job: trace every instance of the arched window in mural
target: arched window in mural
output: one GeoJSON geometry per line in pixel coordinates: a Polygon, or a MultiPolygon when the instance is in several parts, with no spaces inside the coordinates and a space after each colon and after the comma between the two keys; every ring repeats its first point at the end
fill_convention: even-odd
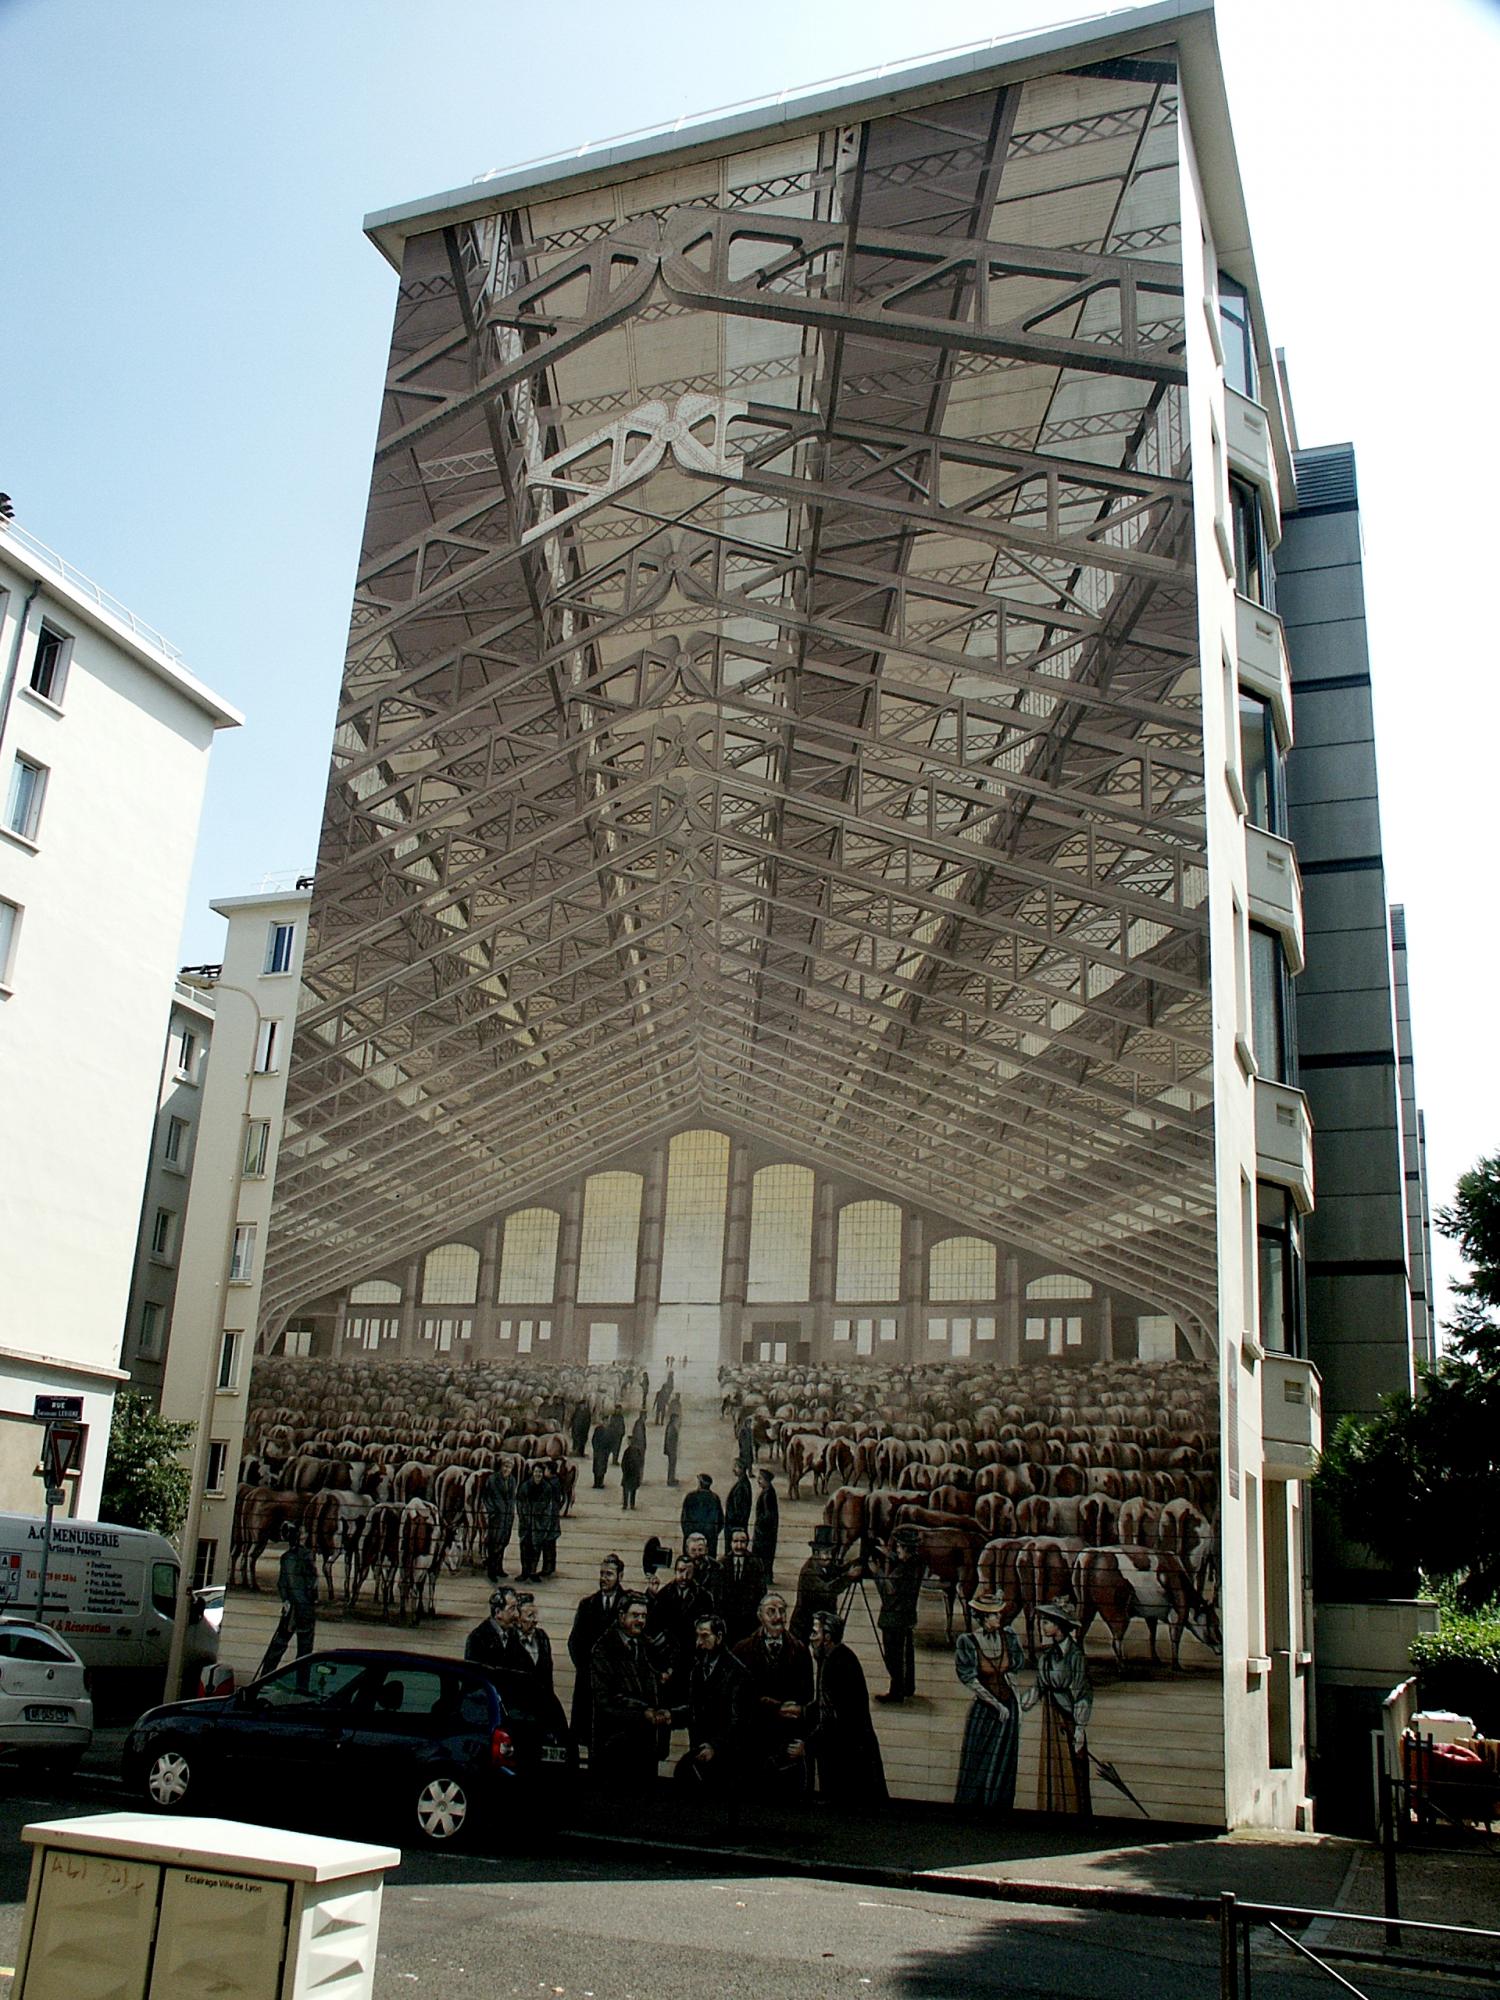
{"type": "Polygon", "coordinates": [[[730,1142],[723,1133],[702,1129],[676,1134],[669,1146],[662,1252],[660,1298],[663,1303],[718,1301],[721,1296],[730,1142]]]}
{"type": "Polygon", "coordinates": [[[497,1290],[497,1303],[518,1304],[552,1300],[555,1290],[555,1275],[560,1218],[556,1210],[538,1207],[519,1211],[506,1218],[497,1290]]]}
{"type": "Polygon", "coordinates": [[[452,1304],[471,1305],[477,1301],[480,1255],[476,1247],[460,1242],[450,1242],[436,1247],[427,1254],[423,1265],[422,1301],[424,1305],[452,1304]]]}
{"type": "Polygon", "coordinates": [[[642,1183],[639,1173],[609,1172],[590,1176],[585,1185],[581,1235],[578,1299],[583,1304],[633,1302],[635,1294],[642,1183]]]}
{"type": "Polygon", "coordinates": [[[839,1215],[836,1296],[839,1302],[870,1301],[896,1301],[900,1298],[901,1210],[897,1204],[874,1199],[847,1204],[839,1215]]]}
{"type": "Polygon", "coordinates": [[[1093,1297],[1093,1285],[1081,1277],[1063,1273],[1053,1273],[1029,1282],[1026,1287],[1026,1299],[1086,1299],[1093,1297]]]}
{"type": "Polygon", "coordinates": [[[761,1168],[753,1177],[747,1292],[748,1303],[801,1302],[809,1300],[814,1202],[814,1175],[811,1169],[788,1163],[761,1168]]]}
{"type": "Polygon", "coordinates": [[[399,1305],[402,1301],[402,1290],[399,1284],[384,1279],[367,1279],[352,1286],[347,1297],[351,1305],[399,1305]]]}
{"type": "Polygon", "coordinates": [[[997,1288],[997,1257],[994,1245],[972,1235],[959,1235],[944,1240],[933,1246],[929,1260],[929,1298],[933,1303],[995,1299],[997,1288]]]}

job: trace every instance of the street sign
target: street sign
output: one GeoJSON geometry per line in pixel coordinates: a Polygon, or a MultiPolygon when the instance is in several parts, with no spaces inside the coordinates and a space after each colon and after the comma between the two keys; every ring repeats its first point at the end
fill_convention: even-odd
{"type": "MultiPolygon", "coordinates": [[[[77,1465],[83,1442],[83,1430],[80,1425],[54,1420],[48,1423],[42,1459],[48,1489],[62,1489],[65,1478],[77,1465]]],[[[59,1504],[52,1501],[49,1493],[49,1504],[59,1504]]]]}
{"type": "Polygon", "coordinates": [[[41,1419],[60,1419],[81,1421],[83,1416],[83,1398],[79,1396],[59,1394],[35,1394],[34,1399],[34,1417],[41,1419]]]}

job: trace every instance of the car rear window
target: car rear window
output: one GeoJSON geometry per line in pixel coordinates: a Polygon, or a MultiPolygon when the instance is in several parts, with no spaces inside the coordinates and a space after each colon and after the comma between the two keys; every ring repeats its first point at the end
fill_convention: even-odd
{"type": "Polygon", "coordinates": [[[0,1629],[0,1656],[21,1660],[73,1664],[73,1655],[57,1642],[35,1631],[0,1629]]]}
{"type": "Polygon", "coordinates": [[[389,1667],[374,1691],[373,1707],[379,1715],[411,1717],[415,1716],[450,1715],[457,1720],[461,1709],[461,1683],[455,1675],[418,1667],[389,1667]]]}

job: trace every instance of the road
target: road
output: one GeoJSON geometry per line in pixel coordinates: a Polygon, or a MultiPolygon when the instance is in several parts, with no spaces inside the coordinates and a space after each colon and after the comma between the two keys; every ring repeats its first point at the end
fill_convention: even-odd
{"type": "MultiPolygon", "coordinates": [[[[811,2000],[962,2000],[991,1995],[1022,2000],[1213,2000],[1218,1991],[1217,1933],[1205,1924],[977,1901],[965,1897],[726,1873],[708,1856],[702,1863],[591,1852],[563,1840],[544,1853],[408,1854],[386,1885],[375,1991],[378,2000],[401,2000],[426,1992],[450,2000],[811,2000]]],[[[0,1966],[15,1966],[29,1855],[17,1836],[29,1820],[120,1808],[123,1796],[88,1778],[53,1784],[7,1773],[0,1785],[0,1966]]],[[[1256,1954],[1254,2000],[1325,2000],[1337,1990],[1325,1977],[1280,1955],[1256,1954]]],[[[1447,1979],[1355,1973],[1369,2000],[1394,2000],[1423,1990],[1457,1996],[1492,1990],[1447,1979]]]]}

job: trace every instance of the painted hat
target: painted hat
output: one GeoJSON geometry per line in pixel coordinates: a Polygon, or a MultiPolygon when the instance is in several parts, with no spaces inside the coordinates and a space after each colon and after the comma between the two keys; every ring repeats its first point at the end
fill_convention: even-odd
{"type": "Polygon", "coordinates": [[[1080,1629],[1080,1620],[1072,1609],[1056,1603],[1039,1605],[1034,1614],[1037,1620],[1047,1620],[1070,1629],[1075,1635],[1080,1629]]]}

